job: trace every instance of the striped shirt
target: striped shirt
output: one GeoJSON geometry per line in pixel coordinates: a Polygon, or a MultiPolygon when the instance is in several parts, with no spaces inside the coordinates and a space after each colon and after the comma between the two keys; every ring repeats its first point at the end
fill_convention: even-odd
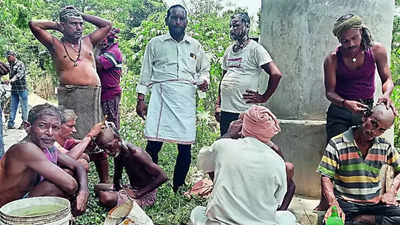
{"type": "Polygon", "coordinates": [[[325,150],[317,172],[324,176],[331,178],[334,183],[334,193],[336,197],[349,201],[364,204],[375,204],[379,202],[379,194],[382,187],[379,176],[382,166],[387,164],[393,167],[396,172],[400,172],[400,160],[399,153],[384,139],[379,137],[374,139],[373,143],[369,150],[367,155],[363,157],[355,142],[353,134],[354,126],[345,132],[332,138],[329,142],[325,150]]]}

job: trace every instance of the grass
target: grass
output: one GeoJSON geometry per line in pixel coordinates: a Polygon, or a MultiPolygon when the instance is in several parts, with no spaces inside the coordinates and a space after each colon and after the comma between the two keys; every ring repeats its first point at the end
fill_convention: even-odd
{"type": "MultiPolygon", "coordinates": [[[[186,180],[186,186],[176,194],[172,191],[172,179],[177,153],[176,144],[165,143],[159,155],[159,165],[167,174],[170,179],[158,189],[156,204],[151,207],[143,208],[149,217],[150,215],[155,225],[179,225],[188,223],[191,210],[198,205],[206,206],[206,200],[198,198],[190,198],[184,197],[182,193],[187,190],[193,185],[190,178],[197,170],[195,166],[197,161],[197,157],[199,150],[202,146],[210,145],[219,136],[216,127],[209,122],[209,119],[203,117],[197,124],[197,143],[192,146],[192,162],[190,170],[186,180]]],[[[94,195],[94,185],[99,182],[95,168],[94,163],[91,163],[90,170],[88,178],[90,195],[87,210],[85,214],[77,218],[76,224],[87,225],[98,225],[104,222],[107,210],[99,205],[98,199],[94,195]]],[[[144,123],[139,117],[132,113],[122,113],[121,120],[121,135],[128,141],[143,148],[145,147],[146,141],[143,136],[144,123]]],[[[110,177],[113,173],[113,161],[110,157],[109,161],[110,167],[110,177]]],[[[127,184],[129,182],[124,172],[123,183],[127,184]]]]}

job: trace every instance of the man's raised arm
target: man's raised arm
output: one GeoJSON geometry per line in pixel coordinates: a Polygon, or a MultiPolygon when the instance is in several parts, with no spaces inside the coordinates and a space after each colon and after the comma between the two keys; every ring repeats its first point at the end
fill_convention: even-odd
{"type": "Polygon", "coordinates": [[[82,13],[82,18],[86,21],[98,27],[95,31],[88,35],[93,45],[96,45],[99,41],[103,40],[111,29],[112,27],[112,23],[109,21],[96,16],[85,14],[82,13]]]}
{"type": "Polygon", "coordinates": [[[44,45],[48,48],[50,52],[53,52],[54,48],[53,49],[53,44],[55,37],[48,32],[47,30],[54,30],[62,32],[61,31],[61,27],[59,23],[52,21],[48,21],[42,20],[44,21],[31,21],[29,22],[29,26],[34,36],[44,45]]]}

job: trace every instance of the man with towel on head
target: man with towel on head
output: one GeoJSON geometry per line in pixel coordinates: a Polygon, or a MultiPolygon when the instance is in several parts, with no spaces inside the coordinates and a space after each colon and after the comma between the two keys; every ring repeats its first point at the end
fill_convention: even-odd
{"type": "MultiPolygon", "coordinates": [[[[327,114],[327,122],[326,126],[327,136],[327,143],[334,137],[344,132],[353,126],[361,124],[363,112],[368,108],[372,108],[374,102],[375,82],[375,72],[377,69],[382,85],[382,92],[377,103],[383,103],[397,115],[396,110],[390,96],[394,87],[388,61],[388,56],[385,47],[381,44],[373,41],[369,30],[363,23],[359,16],[351,14],[347,14],[337,19],[334,25],[333,32],[334,36],[338,39],[340,45],[324,59],[324,79],[327,99],[331,102],[327,114]]],[[[321,203],[314,209],[324,211],[329,207],[323,195],[321,195],[321,203]]]]}
{"type": "Polygon", "coordinates": [[[198,161],[198,167],[206,173],[215,172],[213,191],[207,207],[196,207],[191,214],[191,222],[195,225],[226,224],[249,224],[256,225],[277,224],[294,225],[296,218],[288,211],[278,211],[287,190],[287,178],[285,168],[285,163],[280,155],[275,152],[270,146],[271,138],[280,131],[279,123],[270,110],[265,107],[254,105],[238,120],[232,122],[228,132],[232,138],[222,138],[213,143],[212,147],[200,149],[198,161]],[[231,139],[240,137],[244,138],[231,139]]]}
{"type": "MultiPolygon", "coordinates": [[[[76,138],[83,139],[93,125],[102,120],[102,111],[100,101],[101,88],[99,77],[96,71],[96,65],[93,52],[94,46],[104,39],[112,27],[111,22],[98,17],[82,13],[72,6],[67,6],[60,11],[59,16],[60,22],[46,21],[30,21],[29,24],[31,30],[34,35],[50,52],[54,61],[56,71],[59,77],[60,85],[57,90],[58,94],[58,104],[65,108],[74,110],[78,117],[76,125],[76,138]],[[82,37],[84,20],[96,26],[96,30],[86,36],[82,37]],[[60,32],[64,35],[60,40],[48,32],[48,30],[55,30],[60,32]]],[[[95,162],[97,168],[108,174],[108,166],[105,153],[100,153],[95,156],[91,154],[91,157],[95,162]]],[[[108,182],[108,180],[101,180],[101,182],[108,182]]]]}

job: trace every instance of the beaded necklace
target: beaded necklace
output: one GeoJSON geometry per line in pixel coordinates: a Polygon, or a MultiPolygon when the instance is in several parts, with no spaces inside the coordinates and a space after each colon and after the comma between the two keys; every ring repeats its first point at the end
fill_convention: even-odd
{"type": "Polygon", "coordinates": [[[66,48],[64,40],[62,39],[63,46],[66,53],[70,61],[74,63],[74,65],[73,63],[74,67],[77,67],[78,66],[78,62],[80,58],[81,50],[81,39],[79,39],[79,46],[78,55],[76,59],[75,60],[73,59],[72,58],[69,54],[67,48],[66,48]]]}

